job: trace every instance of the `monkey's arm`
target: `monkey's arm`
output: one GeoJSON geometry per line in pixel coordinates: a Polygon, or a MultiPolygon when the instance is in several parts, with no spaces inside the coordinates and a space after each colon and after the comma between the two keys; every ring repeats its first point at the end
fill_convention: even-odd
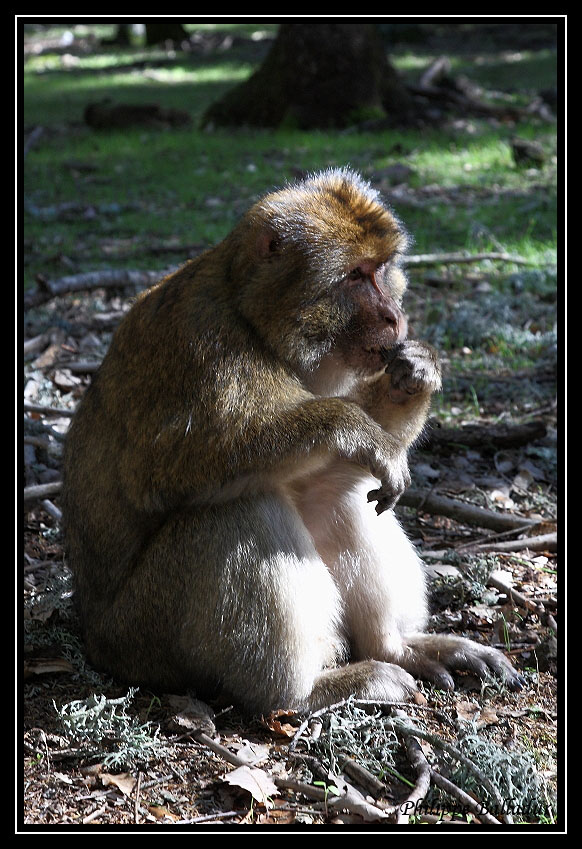
{"type": "MultiPolygon", "coordinates": [[[[441,388],[441,372],[437,354],[431,346],[424,342],[407,341],[398,344],[387,351],[385,356],[386,368],[383,374],[359,386],[352,397],[392,438],[400,448],[399,465],[408,468],[407,451],[420,434],[427,417],[433,392],[441,388]]],[[[369,500],[377,501],[376,511],[380,513],[392,507],[401,493],[396,493],[382,484],[382,488],[369,492],[369,500]]],[[[408,483],[410,477],[407,471],[408,483]]]]}
{"type": "Polygon", "coordinates": [[[184,428],[171,426],[159,433],[152,448],[149,482],[165,502],[166,498],[193,503],[215,502],[230,498],[237,492],[254,491],[303,477],[334,457],[361,465],[382,482],[382,486],[396,498],[409,484],[408,467],[398,439],[384,429],[355,402],[339,398],[322,398],[302,393],[291,403],[264,406],[260,412],[256,408],[237,419],[237,424],[222,419],[216,422],[211,449],[204,451],[196,438],[191,441],[191,453],[187,449],[189,437],[183,438],[184,428]]]}

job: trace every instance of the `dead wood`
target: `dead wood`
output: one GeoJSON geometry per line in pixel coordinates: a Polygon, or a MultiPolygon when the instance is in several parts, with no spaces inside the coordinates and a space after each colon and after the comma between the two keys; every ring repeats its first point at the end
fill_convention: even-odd
{"type": "Polygon", "coordinates": [[[155,129],[162,129],[168,127],[183,127],[191,125],[191,116],[186,111],[173,108],[164,107],[156,103],[143,104],[139,103],[132,103],[116,104],[105,100],[88,104],[84,112],[85,123],[93,129],[100,130],[111,130],[126,129],[130,127],[143,127],[155,129]]]}
{"type": "Polygon", "coordinates": [[[32,354],[44,349],[50,342],[50,333],[46,332],[35,337],[24,340],[24,356],[32,354]]]}
{"type": "Polygon", "coordinates": [[[28,403],[24,403],[24,411],[27,412],[38,413],[42,415],[50,416],[52,415],[62,417],[73,417],[74,411],[64,408],[52,407],[28,403]]]}
{"type": "Polygon", "coordinates": [[[557,551],[557,533],[553,532],[551,533],[529,537],[517,540],[510,540],[491,543],[475,544],[467,547],[468,552],[475,551],[488,552],[486,551],[507,552],[521,551],[527,549],[534,551],[548,551],[553,552],[557,551]]]}
{"type": "Polygon", "coordinates": [[[62,519],[62,512],[48,499],[44,499],[41,503],[43,508],[56,522],[60,522],[62,519]]]}
{"type": "Polygon", "coordinates": [[[467,503],[454,500],[447,497],[437,495],[428,490],[408,489],[400,498],[398,504],[402,506],[411,507],[424,512],[449,517],[459,522],[499,531],[503,531],[512,529],[521,530],[538,524],[538,520],[528,519],[520,516],[503,514],[467,503]]]}
{"type": "Polygon", "coordinates": [[[24,500],[25,506],[28,506],[36,501],[42,500],[48,497],[56,494],[60,492],[62,487],[62,482],[59,481],[26,487],[24,490],[24,500]]]}
{"type": "MultiPolygon", "coordinates": [[[[518,606],[535,613],[545,620],[550,614],[546,614],[543,603],[538,603],[527,598],[508,584],[501,576],[499,571],[492,572],[487,581],[487,585],[503,593],[518,606]]],[[[553,624],[549,627],[554,627],[556,621],[551,616],[553,624]]]]}
{"type": "MultiPolygon", "coordinates": [[[[479,782],[489,793],[501,810],[505,810],[505,803],[497,788],[483,771],[457,747],[437,735],[411,725],[406,722],[408,716],[396,716],[393,722],[393,727],[395,732],[404,736],[410,736],[425,740],[434,747],[442,750],[461,763],[475,776],[479,782]]],[[[504,815],[505,822],[512,825],[513,819],[509,812],[504,815]]]]}
{"type": "MultiPolygon", "coordinates": [[[[37,290],[24,294],[24,309],[29,309],[44,303],[53,298],[80,291],[85,291],[103,287],[123,288],[129,286],[143,288],[152,285],[176,270],[180,266],[174,266],[163,270],[155,271],[132,269],[107,269],[66,276],[57,280],[50,280],[41,276],[37,276],[37,290]]],[[[404,258],[404,264],[411,266],[470,263],[486,260],[502,261],[525,265],[536,264],[519,256],[497,252],[487,252],[472,255],[453,253],[411,255],[404,258]]],[[[163,252],[163,248],[148,250],[155,252],[163,252]]],[[[179,250],[188,250],[189,246],[179,247],[179,250]]]]}
{"type": "Polygon", "coordinates": [[[546,424],[541,420],[536,419],[522,424],[507,424],[485,425],[469,424],[459,428],[449,428],[434,426],[436,420],[431,420],[422,443],[422,448],[433,447],[454,443],[460,445],[482,449],[486,447],[496,450],[507,448],[518,447],[544,437],[547,431],[546,424]]]}
{"type": "Polygon", "coordinates": [[[37,278],[38,287],[36,291],[24,294],[24,308],[29,309],[39,305],[55,297],[61,296],[76,292],[98,288],[118,288],[131,287],[144,288],[154,284],[175,269],[157,270],[153,271],[120,269],[121,270],[105,270],[89,272],[83,274],[66,276],[57,280],[52,281],[41,277],[37,278]]]}
{"type": "Polygon", "coordinates": [[[483,806],[472,797],[448,779],[435,770],[431,768],[430,773],[430,780],[450,796],[458,801],[467,809],[477,816],[481,822],[496,825],[500,825],[500,821],[488,813],[484,806],[483,806]]]}
{"type": "Polygon", "coordinates": [[[486,252],[475,254],[466,254],[458,252],[452,252],[450,253],[411,255],[404,258],[403,264],[409,266],[473,263],[485,260],[498,261],[524,265],[539,265],[539,262],[527,260],[523,257],[502,252],[486,252]]]}
{"type": "MultiPolygon", "coordinates": [[[[408,758],[416,774],[416,784],[404,802],[397,806],[397,824],[408,823],[410,815],[415,813],[416,806],[424,800],[430,788],[430,767],[418,741],[413,736],[405,736],[404,743],[408,758]]],[[[407,720],[408,718],[403,711],[394,710],[394,715],[407,720]]]]}
{"type": "MultiPolygon", "coordinates": [[[[344,780],[339,777],[329,774],[328,782],[335,784],[343,793],[338,797],[328,798],[328,792],[313,786],[292,780],[277,778],[273,779],[276,786],[282,789],[291,789],[317,801],[343,808],[360,815],[367,821],[373,821],[387,818],[389,814],[366,801],[362,794],[344,780]]],[[[203,732],[198,730],[191,735],[196,741],[209,748],[229,763],[235,766],[251,766],[253,761],[232,753],[229,749],[213,740],[203,732]]]]}

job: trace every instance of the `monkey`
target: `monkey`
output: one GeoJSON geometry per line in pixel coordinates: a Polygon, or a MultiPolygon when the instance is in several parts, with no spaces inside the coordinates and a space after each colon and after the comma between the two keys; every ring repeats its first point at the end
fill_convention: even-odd
{"type": "Polygon", "coordinates": [[[311,711],[351,696],[382,701],[409,700],[418,689],[417,678],[451,689],[455,670],[497,675],[517,690],[525,681],[501,652],[461,637],[426,633],[427,591],[422,562],[394,514],[394,505],[410,481],[407,453],[424,429],[433,394],[442,387],[438,354],[428,343],[410,339],[402,303],[407,284],[402,262],[410,241],[404,227],[368,181],[348,167],[327,169],[268,193],[254,203],[226,238],[139,295],[115,332],[109,349],[74,415],[65,446],[63,500],[66,546],[89,661],[118,680],[164,692],[191,691],[210,701],[233,703],[254,715],[282,706],[311,711]]]}

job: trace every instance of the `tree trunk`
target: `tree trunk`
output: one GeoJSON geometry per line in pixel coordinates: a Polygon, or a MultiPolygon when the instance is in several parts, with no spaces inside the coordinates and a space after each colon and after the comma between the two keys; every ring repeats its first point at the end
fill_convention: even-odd
{"type": "Polygon", "coordinates": [[[376,25],[347,23],[303,24],[280,24],[278,36],[263,63],[248,80],[227,92],[224,97],[209,108],[203,118],[203,125],[244,125],[265,127],[336,128],[372,119],[385,119],[397,124],[410,107],[409,95],[389,62],[376,25]]]}
{"type": "Polygon", "coordinates": [[[167,42],[168,41],[179,44],[183,41],[187,41],[189,37],[181,23],[167,22],[163,23],[145,23],[146,35],[146,45],[151,46],[167,42]]]}

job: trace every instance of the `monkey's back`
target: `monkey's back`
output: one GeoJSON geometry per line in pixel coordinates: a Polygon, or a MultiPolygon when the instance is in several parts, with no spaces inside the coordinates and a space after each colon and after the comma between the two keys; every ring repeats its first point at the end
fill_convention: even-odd
{"type": "Polygon", "coordinates": [[[265,394],[274,398],[282,377],[273,358],[271,387],[264,351],[255,352],[258,345],[207,268],[211,251],[174,273],[139,297],[116,331],[111,346],[75,414],[65,443],[63,509],[68,560],[75,577],[77,599],[82,616],[106,608],[122,583],[132,572],[141,552],[170,515],[183,507],[206,503],[207,492],[228,481],[231,471],[228,459],[241,458],[251,421],[270,412],[256,391],[254,358],[260,355],[265,394]]]}

